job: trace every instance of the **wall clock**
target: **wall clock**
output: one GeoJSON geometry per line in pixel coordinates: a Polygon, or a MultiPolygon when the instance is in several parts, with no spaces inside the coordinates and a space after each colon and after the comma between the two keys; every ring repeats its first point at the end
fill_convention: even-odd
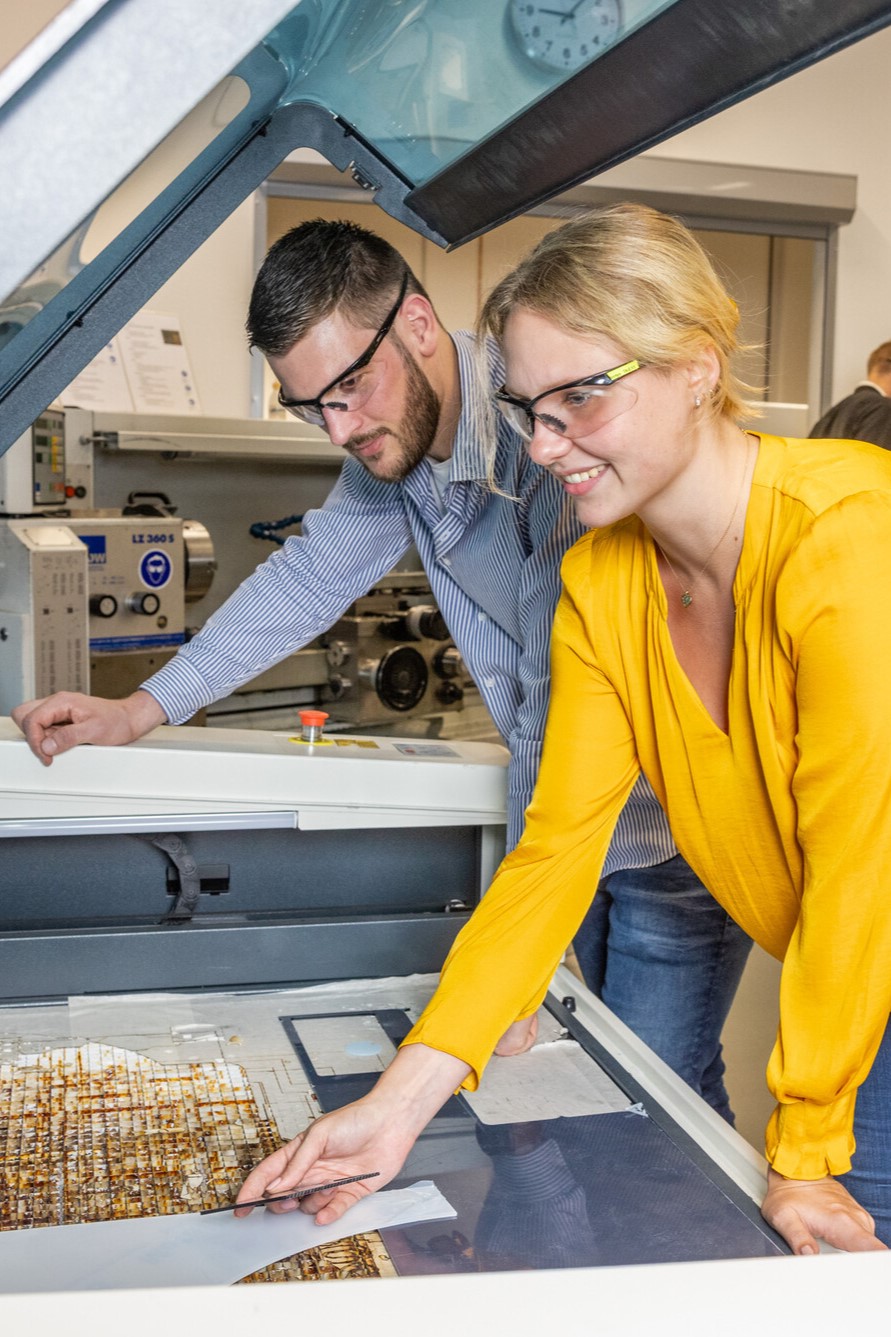
{"type": "Polygon", "coordinates": [[[510,0],[509,10],[511,24],[519,45],[525,56],[537,65],[549,70],[571,72],[579,69],[612,45],[620,34],[622,23],[621,0],[546,0],[543,4],[533,0],[510,0]]]}

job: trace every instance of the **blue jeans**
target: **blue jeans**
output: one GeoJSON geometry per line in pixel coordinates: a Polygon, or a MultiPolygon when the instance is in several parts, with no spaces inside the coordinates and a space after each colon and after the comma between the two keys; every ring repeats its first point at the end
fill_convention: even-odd
{"type": "Polygon", "coordinates": [[[720,1036],[751,947],[751,940],[709,893],[680,855],[654,867],[620,870],[604,878],[573,943],[579,966],[587,986],[683,1079],[732,1125],[734,1121],[723,1079],[724,1069],[720,1036]]]}
{"type": "Polygon", "coordinates": [[[878,1238],[891,1248],[891,1022],[889,1022],[869,1075],[858,1091],[855,1107],[854,1130],[856,1145],[851,1171],[838,1177],[859,1203],[874,1216],[878,1238]]]}

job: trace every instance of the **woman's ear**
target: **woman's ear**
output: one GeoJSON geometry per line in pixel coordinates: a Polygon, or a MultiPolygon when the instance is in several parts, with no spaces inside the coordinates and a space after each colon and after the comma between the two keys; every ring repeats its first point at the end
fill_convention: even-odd
{"type": "Polygon", "coordinates": [[[698,405],[707,401],[712,397],[720,379],[720,363],[713,345],[708,345],[684,366],[694,404],[698,405]]]}

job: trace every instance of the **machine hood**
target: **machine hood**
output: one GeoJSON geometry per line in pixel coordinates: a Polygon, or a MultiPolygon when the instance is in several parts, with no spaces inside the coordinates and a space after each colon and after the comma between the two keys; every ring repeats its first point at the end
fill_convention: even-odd
{"type": "Polygon", "coordinates": [[[74,0],[0,76],[0,231],[0,454],[217,226],[295,149],[312,148],[357,179],[386,211],[444,247],[454,247],[891,22],[889,0],[617,0],[558,0],[550,9],[522,0],[249,0],[74,0]]]}

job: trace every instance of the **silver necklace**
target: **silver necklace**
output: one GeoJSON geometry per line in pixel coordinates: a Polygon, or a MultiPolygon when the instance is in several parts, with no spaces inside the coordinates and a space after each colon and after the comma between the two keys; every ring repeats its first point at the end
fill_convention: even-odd
{"type": "Polygon", "coordinates": [[[705,572],[715,554],[728,535],[736,517],[740,503],[748,470],[749,451],[747,438],[746,450],[742,475],[734,507],[727,524],[721,535],[710,551],[705,561],[696,574],[685,584],[680,578],[664,549],[657,542],[656,547],[668,566],[680,590],[680,602],[683,608],[688,609],[693,602],[692,588],[705,572]]]}

